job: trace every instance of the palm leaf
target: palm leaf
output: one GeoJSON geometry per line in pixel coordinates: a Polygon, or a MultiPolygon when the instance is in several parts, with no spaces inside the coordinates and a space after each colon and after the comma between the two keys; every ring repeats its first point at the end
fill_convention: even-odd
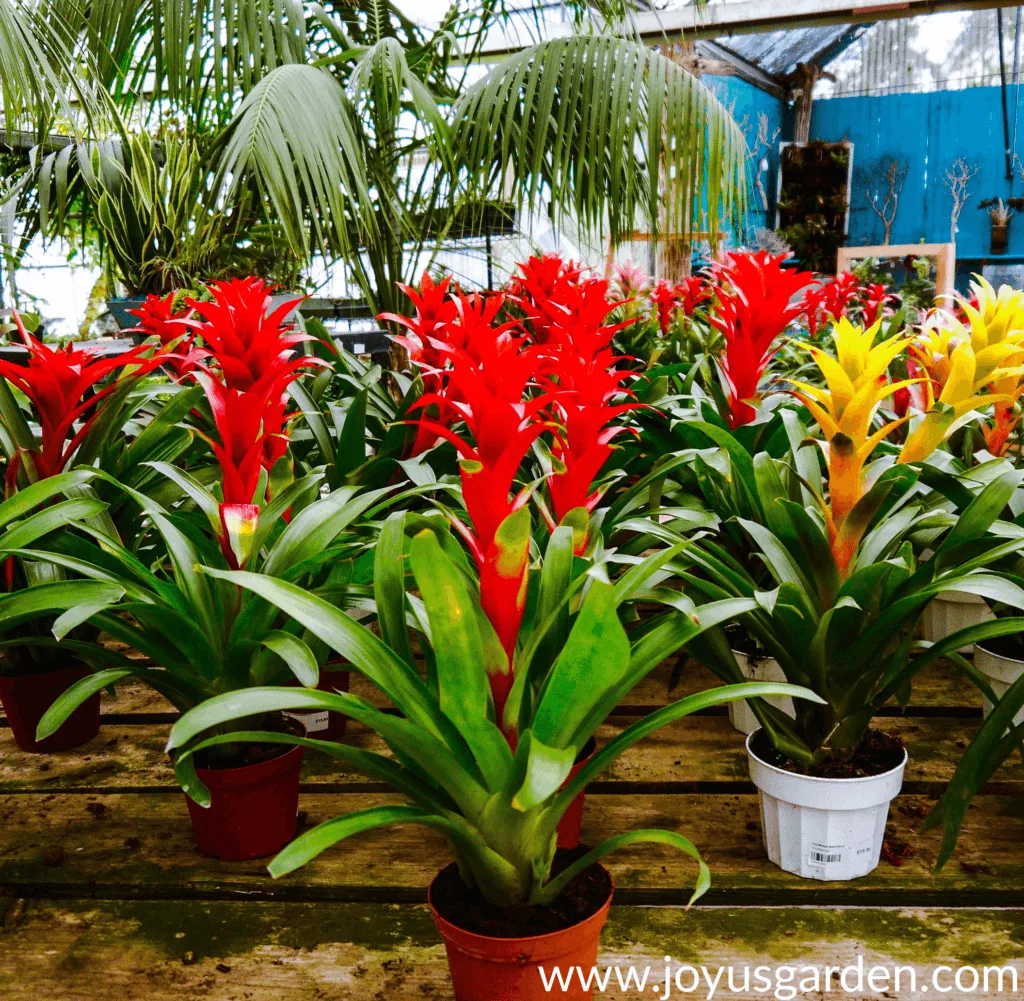
{"type": "Polygon", "coordinates": [[[677,238],[707,231],[713,240],[727,222],[739,222],[744,208],[746,143],[738,126],[717,98],[678,64],[632,40],[615,36],[587,35],[541,42],[503,60],[457,100],[452,113],[453,162],[488,196],[502,183],[508,187],[501,193],[522,205],[536,205],[542,195],[550,199],[554,215],[574,218],[585,232],[610,231],[613,241],[623,240],[643,219],[652,232],[664,231],[677,238]]]}

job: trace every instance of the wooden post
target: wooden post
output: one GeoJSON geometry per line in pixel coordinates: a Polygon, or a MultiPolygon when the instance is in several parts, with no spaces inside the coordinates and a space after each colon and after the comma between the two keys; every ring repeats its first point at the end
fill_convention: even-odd
{"type": "Polygon", "coordinates": [[[809,139],[814,87],[821,74],[821,69],[815,63],[800,63],[793,75],[793,91],[796,101],[796,115],[794,129],[794,142],[800,144],[807,143],[809,139]]]}

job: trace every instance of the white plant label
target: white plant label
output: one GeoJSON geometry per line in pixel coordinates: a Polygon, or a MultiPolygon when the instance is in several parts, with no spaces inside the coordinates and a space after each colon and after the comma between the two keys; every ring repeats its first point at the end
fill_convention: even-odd
{"type": "Polygon", "coordinates": [[[328,728],[329,718],[327,710],[304,713],[284,713],[288,716],[295,719],[303,725],[308,733],[312,733],[324,731],[328,728]]]}

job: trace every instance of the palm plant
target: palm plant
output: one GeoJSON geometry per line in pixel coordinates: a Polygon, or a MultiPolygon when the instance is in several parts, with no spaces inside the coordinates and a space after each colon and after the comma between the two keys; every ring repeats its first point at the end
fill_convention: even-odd
{"type": "Polygon", "coordinates": [[[501,4],[452,5],[435,31],[420,27],[387,0],[304,5],[292,0],[259,17],[238,0],[216,6],[195,2],[169,8],[152,0],[104,0],[84,6],[69,0],[50,0],[42,6],[77,38],[95,63],[94,79],[126,121],[135,115],[151,125],[162,115],[183,116],[214,138],[205,160],[212,186],[232,200],[253,187],[263,195],[293,252],[304,259],[317,252],[344,259],[364,296],[376,310],[396,308],[402,301],[395,282],[410,279],[451,226],[470,221],[488,198],[533,208],[546,197],[556,218],[572,214],[591,232],[606,226],[615,239],[641,225],[675,234],[713,230],[743,213],[745,154],[743,135],[722,105],[680,66],[629,37],[592,33],[541,43],[498,61],[482,75],[485,39],[502,17],[501,4]]]}
{"type": "Polygon", "coordinates": [[[98,142],[88,140],[42,156],[37,183],[39,227],[46,238],[95,230],[108,294],[113,297],[120,288],[133,297],[198,287],[199,283],[257,273],[286,285],[295,285],[300,262],[290,253],[277,227],[268,223],[256,190],[242,187],[228,200],[221,189],[211,185],[202,143],[189,133],[163,127],[156,141],[145,134],[131,135],[122,123],[123,138],[98,142]]]}

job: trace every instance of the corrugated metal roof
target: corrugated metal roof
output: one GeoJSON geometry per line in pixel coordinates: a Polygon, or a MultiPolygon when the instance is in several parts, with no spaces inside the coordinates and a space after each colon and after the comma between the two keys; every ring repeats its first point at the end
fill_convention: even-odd
{"type": "Polygon", "coordinates": [[[774,77],[783,76],[794,71],[799,63],[805,63],[817,60],[824,55],[832,57],[844,48],[864,29],[863,25],[839,25],[781,30],[760,34],[740,34],[715,38],[715,42],[774,77]]]}

